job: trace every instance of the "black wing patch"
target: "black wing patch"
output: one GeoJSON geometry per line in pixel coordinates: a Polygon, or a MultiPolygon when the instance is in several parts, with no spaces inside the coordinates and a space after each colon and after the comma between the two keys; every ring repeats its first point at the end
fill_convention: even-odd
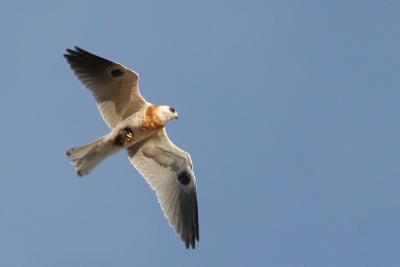
{"type": "Polygon", "coordinates": [[[191,179],[191,174],[189,172],[185,171],[181,172],[180,172],[177,177],[178,181],[183,185],[188,185],[190,183],[191,179]]]}
{"type": "Polygon", "coordinates": [[[124,75],[124,71],[121,69],[115,69],[110,72],[110,73],[113,78],[115,78],[120,77],[124,75]]]}

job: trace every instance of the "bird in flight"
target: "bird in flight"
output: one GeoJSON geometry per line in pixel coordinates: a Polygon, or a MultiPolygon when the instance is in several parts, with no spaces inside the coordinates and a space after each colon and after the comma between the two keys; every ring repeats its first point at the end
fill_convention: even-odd
{"type": "Polygon", "coordinates": [[[164,127],[170,121],[178,118],[178,112],[171,106],[150,104],[142,96],[138,88],[139,75],[134,71],[120,64],[93,54],[78,47],[74,49],[67,49],[64,56],[79,79],[92,93],[95,98],[102,117],[111,129],[108,134],[90,143],[68,150],[66,154],[75,168],[78,176],[86,175],[108,156],[126,150],[131,163],[142,175],[156,193],[158,200],[166,218],[185,244],[186,248],[192,247],[194,249],[199,236],[197,193],[197,186],[190,155],[175,145],[169,138],[164,127]]]}

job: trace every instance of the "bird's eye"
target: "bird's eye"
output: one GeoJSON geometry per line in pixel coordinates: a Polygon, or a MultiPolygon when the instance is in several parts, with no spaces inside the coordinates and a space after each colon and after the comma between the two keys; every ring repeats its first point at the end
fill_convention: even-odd
{"type": "Polygon", "coordinates": [[[171,113],[175,113],[177,111],[172,107],[170,107],[170,109],[171,113]]]}

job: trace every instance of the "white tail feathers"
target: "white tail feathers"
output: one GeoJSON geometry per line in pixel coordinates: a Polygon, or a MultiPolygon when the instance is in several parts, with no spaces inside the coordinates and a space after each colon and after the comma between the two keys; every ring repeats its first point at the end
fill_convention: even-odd
{"type": "Polygon", "coordinates": [[[112,149],[107,143],[108,142],[103,142],[104,137],[88,144],[73,148],[67,151],[66,154],[70,160],[73,165],[75,166],[76,172],[78,176],[83,176],[88,174],[92,170],[103,160],[108,156],[109,156],[112,149]]]}

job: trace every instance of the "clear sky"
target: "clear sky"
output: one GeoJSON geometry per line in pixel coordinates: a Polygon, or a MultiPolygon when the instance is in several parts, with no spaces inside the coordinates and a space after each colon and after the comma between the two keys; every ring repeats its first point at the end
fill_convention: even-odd
{"type": "Polygon", "coordinates": [[[204,266],[272,266],[277,267],[400,266],[400,74],[400,1],[308,1],[284,0],[262,1],[51,1],[6,1],[0,5],[1,54],[0,75],[1,165],[0,188],[0,267],[204,266]],[[198,181],[200,222],[200,242],[195,251],[187,250],[165,220],[153,192],[127,159],[125,152],[106,160],[87,177],[78,178],[64,154],[67,149],[90,141],[107,133],[108,129],[99,114],[92,96],[74,76],[62,55],[65,49],[76,45],[115,60],[141,73],[141,92],[150,102],[174,105],[181,117],[167,126],[168,132],[175,143],[191,153],[198,181]]]}

